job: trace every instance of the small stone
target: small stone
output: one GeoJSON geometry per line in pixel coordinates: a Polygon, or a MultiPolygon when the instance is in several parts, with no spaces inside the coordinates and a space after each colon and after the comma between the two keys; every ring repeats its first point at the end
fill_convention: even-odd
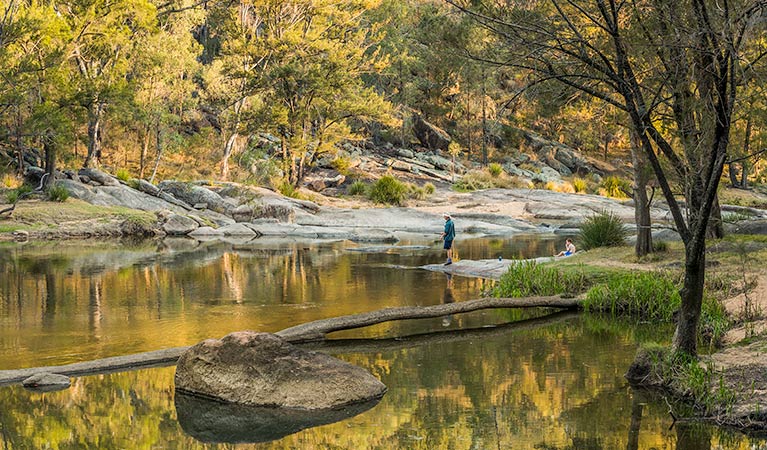
{"type": "Polygon", "coordinates": [[[41,392],[47,392],[67,389],[71,384],[70,378],[64,375],[42,372],[33,375],[22,381],[22,384],[25,388],[41,392]]]}

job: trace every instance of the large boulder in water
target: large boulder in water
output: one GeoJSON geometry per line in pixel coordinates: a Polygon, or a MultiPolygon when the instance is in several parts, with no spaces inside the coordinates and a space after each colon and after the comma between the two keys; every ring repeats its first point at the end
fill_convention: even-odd
{"type": "Polygon", "coordinates": [[[295,408],[310,410],[328,409],[363,402],[382,397],[387,387],[365,370],[324,354],[306,351],[294,346],[273,334],[244,331],[229,334],[220,340],[210,339],[197,344],[184,353],[178,360],[175,378],[175,386],[178,391],[222,401],[247,405],[295,408]]]}

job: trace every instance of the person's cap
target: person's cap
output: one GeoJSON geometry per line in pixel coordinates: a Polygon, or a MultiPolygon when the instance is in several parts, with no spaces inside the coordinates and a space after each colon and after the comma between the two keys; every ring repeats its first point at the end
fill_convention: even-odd
{"type": "Polygon", "coordinates": [[[446,212],[444,212],[443,215],[443,217],[447,217],[449,218],[451,217],[450,213],[446,212]]]}

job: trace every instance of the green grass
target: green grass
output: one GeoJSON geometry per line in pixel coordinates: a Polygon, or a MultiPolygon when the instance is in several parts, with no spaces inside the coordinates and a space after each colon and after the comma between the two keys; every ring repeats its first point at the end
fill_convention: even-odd
{"type": "Polygon", "coordinates": [[[615,176],[609,176],[604,178],[600,184],[600,193],[606,196],[616,198],[628,198],[632,190],[631,184],[628,180],[615,176]]]}
{"type": "Polygon", "coordinates": [[[118,179],[122,181],[127,183],[132,177],[130,173],[127,169],[121,168],[122,169],[118,169],[115,175],[118,179]]]}
{"type": "Polygon", "coordinates": [[[46,189],[46,194],[49,200],[57,202],[65,202],[69,197],[69,192],[66,187],[58,185],[52,185],[46,189]]]}
{"type": "Polygon", "coordinates": [[[587,191],[588,186],[587,181],[583,179],[578,177],[574,177],[572,181],[573,188],[576,193],[586,193],[587,191]]]}
{"type": "Polygon", "coordinates": [[[367,186],[363,181],[357,180],[350,185],[348,189],[348,195],[365,195],[367,190],[367,186]]]}
{"type": "Polygon", "coordinates": [[[534,261],[523,261],[516,264],[512,264],[509,269],[501,278],[494,291],[494,297],[512,297],[545,296],[561,294],[577,294],[583,292],[590,282],[589,278],[584,272],[572,269],[564,271],[555,266],[539,264],[534,261]]]}
{"type": "Polygon", "coordinates": [[[504,171],[503,168],[500,164],[496,163],[490,163],[487,168],[488,172],[492,177],[496,178],[500,176],[504,171]]]}
{"type": "Polygon", "coordinates": [[[606,282],[598,284],[590,288],[586,294],[584,308],[589,311],[597,311],[608,312],[618,315],[630,315],[649,320],[671,321],[674,312],[678,309],[681,302],[677,287],[669,273],[661,272],[630,272],[610,276],[606,282]]]}
{"type": "Polygon", "coordinates": [[[624,245],[628,232],[620,218],[611,212],[604,211],[587,218],[582,226],[578,237],[579,245],[584,249],[591,249],[599,247],[608,247],[624,245]]]}

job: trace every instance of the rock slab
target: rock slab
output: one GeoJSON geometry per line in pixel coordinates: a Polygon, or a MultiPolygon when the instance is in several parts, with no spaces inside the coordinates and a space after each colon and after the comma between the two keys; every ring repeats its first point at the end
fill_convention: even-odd
{"type": "Polygon", "coordinates": [[[209,339],[197,344],[184,353],[178,360],[175,377],[175,387],[180,392],[232,403],[257,406],[295,408],[310,410],[327,409],[369,401],[381,397],[386,391],[386,386],[365,370],[324,354],[303,350],[272,334],[243,331],[230,334],[219,340],[209,339]]]}
{"type": "Polygon", "coordinates": [[[23,380],[22,384],[25,388],[41,392],[50,392],[69,388],[71,384],[70,378],[64,375],[42,372],[33,375],[23,380]]]}

